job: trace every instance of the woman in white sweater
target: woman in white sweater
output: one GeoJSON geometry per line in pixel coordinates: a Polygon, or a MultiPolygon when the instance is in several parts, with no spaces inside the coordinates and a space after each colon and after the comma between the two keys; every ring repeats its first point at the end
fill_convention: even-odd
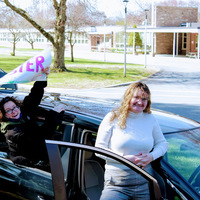
{"type": "MultiPolygon", "coordinates": [[[[151,97],[150,91],[147,85],[141,82],[137,82],[130,85],[127,89],[121,102],[121,106],[107,114],[101,123],[98,132],[95,146],[112,151],[126,158],[145,170],[149,173],[152,173],[152,169],[149,163],[165,154],[168,148],[168,144],[164,136],[158,123],[150,110],[151,104],[151,97]]],[[[150,199],[149,194],[148,182],[141,176],[131,170],[127,167],[111,159],[104,157],[101,158],[106,159],[105,172],[105,180],[104,189],[101,196],[101,200],[123,200],[129,200],[137,199],[146,200],[150,199]]]]}

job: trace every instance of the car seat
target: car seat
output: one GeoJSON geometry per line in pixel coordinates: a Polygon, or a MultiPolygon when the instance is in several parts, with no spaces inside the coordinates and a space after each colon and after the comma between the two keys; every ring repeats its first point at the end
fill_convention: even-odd
{"type": "Polygon", "coordinates": [[[85,189],[85,191],[90,200],[99,200],[104,186],[104,170],[100,163],[97,161],[93,159],[95,157],[93,153],[86,151],[88,152],[85,152],[84,171],[85,189]]]}

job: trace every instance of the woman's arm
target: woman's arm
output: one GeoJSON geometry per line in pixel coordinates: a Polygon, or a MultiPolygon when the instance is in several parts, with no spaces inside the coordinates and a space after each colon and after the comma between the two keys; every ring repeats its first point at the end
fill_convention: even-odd
{"type": "Polygon", "coordinates": [[[30,95],[28,95],[24,98],[23,105],[23,113],[27,114],[25,115],[30,115],[34,114],[37,108],[40,103],[44,93],[44,89],[47,85],[47,81],[36,81],[33,86],[29,94],[30,95]]]}
{"type": "MultiPolygon", "coordinates": [[[[44,89],[47,85],[47,81],[36,81],[31,89],[30,93],[24,98],[23,105],[23,112],[27,114],[28,115],[34,114],[37,108],[40,103],[44,93],[44,89]]],[[[49,68],[45,68],[43,71],[43,74],[44,72],[47,76],[49,73],[49,68]]]]}
{"type": "MultiPolygon", "coordinates": [[[[95,147],[98,147],[106,150],[113,151],[110,148],[110,140],[112,136],[113,132],[114,121],[111,124],[110,119],[112,113],[111,112],[107,114],[102,121],[99,127],[96,140],[95,147]]],[[[107,161],[113,162],[114,163],[118,163],[118,162],[108,157],[98,154],[95,155],[107,161]]]]}
{"type": "Polygon", "coordinates": [[[167,152],[168,148],[168,143],[165,138],[159,125],[156,119],[155,120],[155,124],[153,130],[154,146],[153,151],[151,153],[153,157],[153,160],[155,160],[160,157],[163,156],[167,152]]]}
{"type": "Polygon", "coordinates": [[[45,118],[45,123],[41,126],[43,127],[41,127],[43,131],[42,131],[45,137],[45,139],[52,139],[52,137],[55,133],[57,127],[61,122],[66,106],[63,104],[61,104],[56,106],[52,109],[54,110],[50,110],[45,118]]]}
{"type": "Polygon", "coordinates": [[[110,139],[112,135],[112,131],[113,127],[111,123],[110,122],[111,113],[108,113],[104,118],[101,123],[98,130],[95,146],[98,147],[105,149],[109,149],[109,145],[110,139]]]}

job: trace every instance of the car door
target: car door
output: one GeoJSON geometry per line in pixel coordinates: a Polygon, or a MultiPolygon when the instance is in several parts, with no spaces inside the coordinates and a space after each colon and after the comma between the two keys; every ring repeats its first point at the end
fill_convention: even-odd
{"type": "MultiPolygon", "coordinates": [[[[8,145],[6,144],[4,135],[0,132],[0,199],[5,200],[9,199],[10,200],[18,199],[41,200],[53,200],[54,196],[52,183],[51,174],[49,171],[49,166],[39,161],[38,164],[34,164],[30,166],[20,165],[14,164],[9,158],[7,154],[8,149],[8,145]]],[[[57,128],[55,132],[54,139],[57,140],[63,139],[63,130],[66,126],[70,127],[71,124],[64,121],[57,128]]],[[[48,114],[46,109],[42,109],[38,111],[38,125],[44,124],[45,116],[48,114]]],[[[70,117],[67,118],[70,119],[70,117]]]]}
{"type": "Polygon", "coordinates": [[[159,186],[155,178],[154,178],[146,172],[131,162],[124,158],[118,155],[106,150],[88,145],[69,142],[64,142],[47,140],[46,142],[49,158],[51,170],[54,193],[55,200],[59,200],[74,199],[78,200],[87,199],[94,200],[99,199],[99,194],[101,193],[103,182],[102,184],[104,170],[99,168],[98,167],[98,162],[95,162],[95,160],[91,160],[94,164],[86,164],[86,153],[93,154],[101,154],[105,156],[109,157],[127,166],[141,175],[149,181],[150,195],[152,200],[161,199],[161,194],[159,186]],[[64,171],[60,149],[64,147],[71,152],[68,154],[72,162],[69,162],[68,171],[70,167],[71,171],[66,179],[64,171]],[[94,174],[97,173],[97,176],[94,174]]]}
{"type": "Polygon", "coordinates": [[[4,200],[9,199],[9,200],[20,199],[25,199],[34,200],[38,199],[49,200],[53,200],[54,198],[52,183],[51,178],[51,174],[48,172],[35,168],[19,165],[17,165],[13,164],[11,160],[7,158],[7,157],[6,153],[1,152],[0,155],[0,199],[4,200]]]}
{"type": "Polygon", "coordinates": [[[170,196],[177,200],[182,199],[200,199],[200,142],[200,127],[175,132],[171,132],[164,134],[169,144],[169,148],[167,152],[161,162],[161,166],[165,173],[166,181],[170,187],[168,187],[170,196]]]}

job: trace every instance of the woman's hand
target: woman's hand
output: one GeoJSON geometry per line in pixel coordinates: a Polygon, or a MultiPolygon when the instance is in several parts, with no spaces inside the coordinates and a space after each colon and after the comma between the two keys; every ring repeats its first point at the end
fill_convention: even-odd
{"type": "Polygon", "coordinates": [[[132,162],[137,165],[137,164],[140,160],[138,156],[139,155],[125,155],[124,157],[132,162]]]}
{"type": "Polygon", "coordinates": [[[55,111],[59,113],[63,111],[65,111],[66,107],[64,104],[58,104],[60,105],[56,105],[53,109],[55,111]]]}
{"type": "Polygon", "coordinates": [[[42,72],[46,74],[47,75],[49,75],[50,71],[50,67],[47,67],[43,69],[42,72]]]}
{"type": "Polygon", "coordinates": [[[145,154],[141,153],[137,155],[128,155],[124,156],[124,157],[132,162],[138,166],[142,168],[146,166],[151,162],[153,161],[153,156],[149,153],[145,154]]]}

